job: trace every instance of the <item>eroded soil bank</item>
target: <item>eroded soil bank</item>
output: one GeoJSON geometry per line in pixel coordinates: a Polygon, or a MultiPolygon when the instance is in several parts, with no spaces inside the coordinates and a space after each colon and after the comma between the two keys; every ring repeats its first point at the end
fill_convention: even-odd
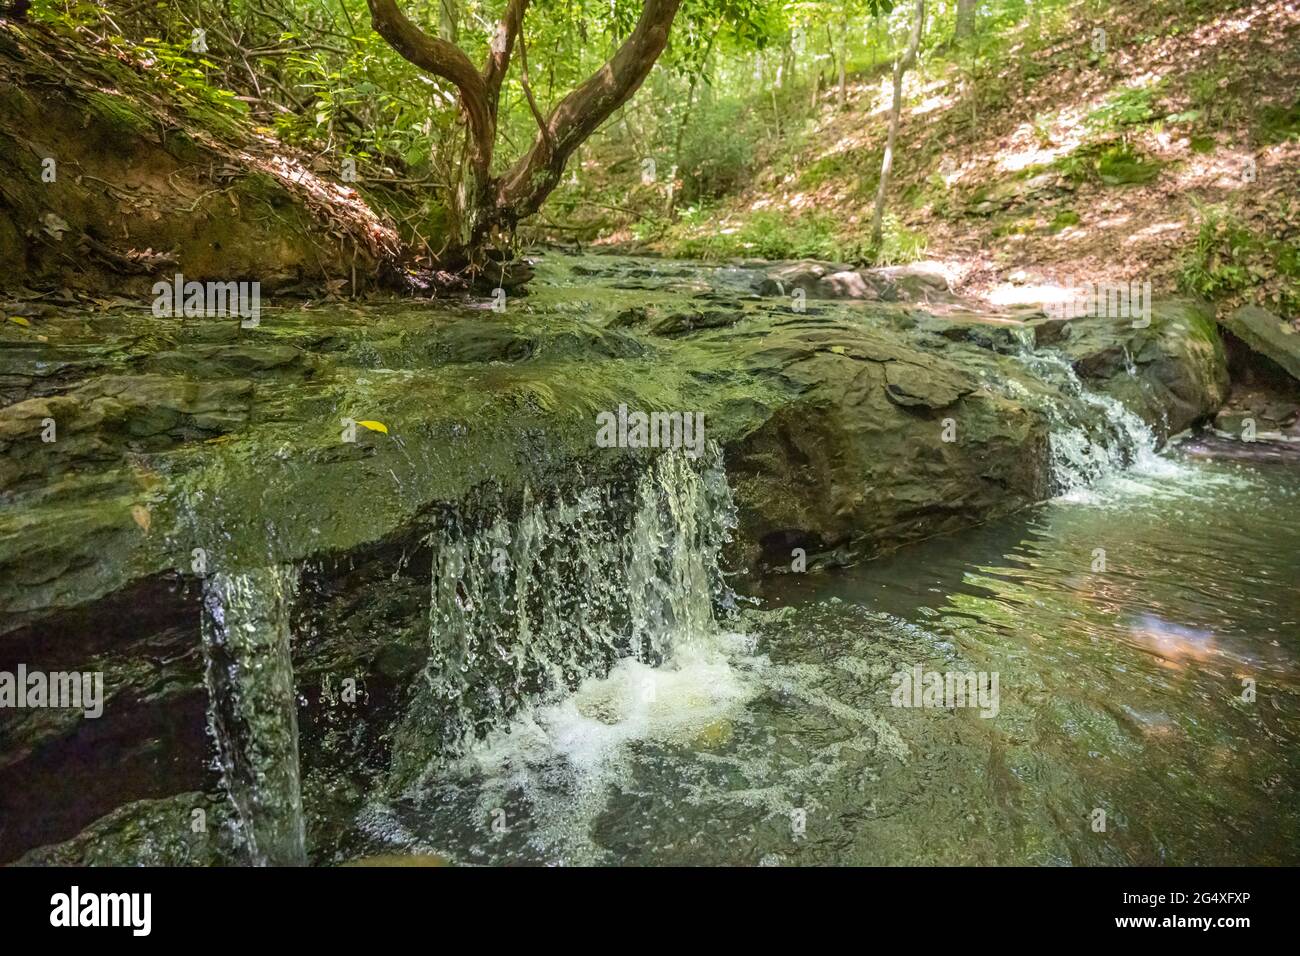
{"type": "Polygon", "coordinates": [[[144,295],[158,278],[179,273],[195,281],[259,281],[264,292],[335,289],[354,294],[399,283],[399,231],[385,209],[403,204],[390,187],[343,182],[341,172],[294,150],[253,125],[231,100],[200,84],[185,85],[150,75],[149,67],[126,54],[88,47],[73,34],[0,19],[0,263],[0,291],[16,295],[46,294],[37,300],[144,295]]]}

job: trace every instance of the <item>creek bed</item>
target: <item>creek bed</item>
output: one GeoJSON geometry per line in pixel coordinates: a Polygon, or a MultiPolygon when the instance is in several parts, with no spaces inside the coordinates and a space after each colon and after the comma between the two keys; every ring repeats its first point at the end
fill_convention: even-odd
{"type": "Polygon", "coordinates": [[[656,672],[631,664],[520,720],[418,796],[371,807],[364,821],[374,853],[440,852],[462,862],[668,864],[1293,864],[1300,860],[1300,672],[1299,534],[1292,519],[1300,500],[1300,474],[1287,465],[1194,458],[1175,450],[1016,516],[836,573],[775,576],[751,584],[765,608],[656,672]],[[996,672],[999,676],[998,711],[893,707],[894,673],[919,665],[927,672],[996,672]]]}

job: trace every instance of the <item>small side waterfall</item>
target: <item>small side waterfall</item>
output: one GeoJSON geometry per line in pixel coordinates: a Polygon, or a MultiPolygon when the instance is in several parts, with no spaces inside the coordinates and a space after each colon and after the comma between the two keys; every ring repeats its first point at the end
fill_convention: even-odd
{"type": "Polygon", "coordinates": [[[431,761],[460,754],[474,741],[501,726],[529,700],[577,686],[584,678],[605,675],[619,658],[633,657],[651,665],[715,632],[714,605],[729,603],[731,596],[719,567],[719,554],[735,523],[735,509],[717,448],[695,462],[678,452],[661,454],[630,490],[600,485],[539,500],[526,493],[517,514],[500,513],[477,528],[446,527],[434,535],[428,663],[394,753],[394,771],[399,782],[421,772],[431,761]]]}
{"type": "Polygon", "coordinates": [[[1090,420],[1084,421],[1058,403],[1048,402],[1043,407],[1052,424],[1050,439],[1052,484],[1054,493],[1065,493],[1091,485],[1130,466],[1143,457],[1154,453],[1157,442],[1151,430],[1136,414],[1115,398],[1091,391],[1079,378],[1068,359],[1057,352],[1024,350],[1019,356],[1022,363],[1037,377],[1054,385],[1064,394],[1077,400],[1090,420]]]}
{"type": "Polygon", "coordinates": [[[205,581],[202,625],[209,730],[216,742],[223,785],[235,808],[239,839],[254,865],[302,865],[306,863],[304,826],[300,790],[296,704],[290,648],[290,615],[297,586],[297,569],[289,566],[274,566],[236,574],[215,573],[205,581]]]}

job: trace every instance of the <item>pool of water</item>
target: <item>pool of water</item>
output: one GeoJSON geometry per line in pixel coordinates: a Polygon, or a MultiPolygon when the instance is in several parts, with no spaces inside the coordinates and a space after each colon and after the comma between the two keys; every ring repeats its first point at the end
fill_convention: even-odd
{"type": "Polygon", "coordinates": [[[1295,587],[1300,566],[1300,472],[1287,464],[1208,457],[1177,448],[1003,522],[921,544],[852,569],[735,582],[744,610],[712,631],[675,642],[672,656],[659,667],[629,659],[570,694],[534,705],[464,757],[398,797],[373,798],[359,817],[363,855],[432,854],[460,862],[506,864],[1279,864],[1300,862],[1300,598],[1295,587]],[[982,675],[983,700],[934,700],[908,707],[898,688],[919,667],[921,673],[982,675]]]}

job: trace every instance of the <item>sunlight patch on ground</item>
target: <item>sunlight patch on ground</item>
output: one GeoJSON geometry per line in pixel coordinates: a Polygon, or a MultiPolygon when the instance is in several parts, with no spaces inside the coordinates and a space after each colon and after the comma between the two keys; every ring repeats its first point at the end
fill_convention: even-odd
{"type": "Polygon", "coordinates": [[[1066,245],[1076,244],[1086,239],[1090,234],[1088,229],[1077,227],[1071,227],[1061,231],[1056,236],[1047,237],[1059,244],[1066,245]]]}
{"type": "Polygon", "coordinates": [[[950,189],[955,184],[961,181],[967,171],[966,167],[958,168],[953,168],[951,165],[946,168],[941,166],[940,171],[940,175],[946,189],[950,189]]]}
{"type": "Polygon", "coordinates": [[[1040,142],[1035,123],[1025,122],[1020,125],[996,147],[995,166],[1003,172],[1015,173],[1036,165],[1046,166],[1074,151],[1086,139],[1083,124],[1084,110],[1077,108],[1072,110],[1062,110],[1050,124],[1045,124],[1048,144],[1040,142]]]}
{"type": "Polygon", "coordinates": [[[1132,234],[1125,239],[1125,244],[1131,244],[1152,239],[1156,237],[1183,231],[1185,224],[1179,221],[1169,221],[1167,222],[1155,223],[1132,234]]]}
{"type": "Polygon", "coordinates": [[[954,101],[952,95],[943,92],[949,85],[946,80],[941,79],[930,83],[918,90],[909,90],[909,98],[926,97],[919,102],[912,106],[909,112],[909,116],[920,116],[951,107],[954,101]]]}
{"type": "Polygon", "coordinates": [[[1053,283],[1039,284],[1023,284],[1003,283],[994,287],[987,296],[988,301],[995,306],[1021,306],[1028,305],[1039,306],[1051,303],[1060,303],[1072,300],[1078,294],[1067,288],[1053,283]]]}
{"type": "Polygon", "coordinates": [[[1226,190],[1237,191],[1245,189],[1251,185],[1251,173],[1253,156],[1250,152],[1225,149],[1220,149],[1213,153],[1203,156],[1194,156],[1188,163],[1172,172],[1173,187],[1181,193],[1210,186],[1226,190]]]}
{"type": "MultiPolygon", "coordinates": [[[[1047,165],[1068,151],[1068,147],[1059,147],[1043,148],[1035,145],[1021,151],[1000,154],[997,161],[998,168],[1005,172],[1017,172],[1036,165],[1047,165]]],[[[1029,127],[1020,127],[1027,131],[1029,127]]]]}
{"type": "Polygon", "coordinates": [[[826,149],[816,155],[814,161],[819,161],[846,154],[859,150],[866,144],[865,132],[861,130],[856,130],[848,134],[842,136],[826,149]]]}

